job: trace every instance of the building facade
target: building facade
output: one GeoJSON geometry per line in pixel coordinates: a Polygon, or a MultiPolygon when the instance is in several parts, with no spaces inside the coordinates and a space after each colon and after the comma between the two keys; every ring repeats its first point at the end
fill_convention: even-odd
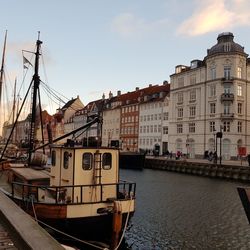
{"type": "Polygon", "coordinates": [[[250,149],[249,138],[250,104],[248,98],[250,94],[250,87],[249,83],[250,75],[250,61],[242,46],[234,42],[234,37],[232,33],[228,32],[218,35],[217,44],[207,50],[207,54],[203,60],[193,60],[190,66],[178,65],[175,69],[175,73],[170,76],[171,85],[170,98],[169,145],[171,151],[175,152],[180,151],[188,155],[192,158],[199,157],[203,157],[206,151],[216,152],[218,156],[224,159],[237,158],[240,147],[245,147],[249,153],[250,149]]]}

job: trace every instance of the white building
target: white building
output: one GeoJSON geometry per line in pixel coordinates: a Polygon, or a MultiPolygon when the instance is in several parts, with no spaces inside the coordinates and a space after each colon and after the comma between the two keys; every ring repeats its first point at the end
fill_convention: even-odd
{"type": "Polygon", "coordinates": [[[170,106],[169,145],[169,149],[174,152],[180,151],[189,154],[190,157],[203,157],[205,151],[216,151],[219,157],[221,152],[222,159],[237,158],[239,147],[246,147],[248,153],[250,149],[249,137],[250,105],[249,97],[250,93],[250,87],[249,83],[250,75],[250,61],[242,46],[233,41],[234,36],[231,32],[219,34],[217,44],[207,50],[207,54],[203,61],[197,60],[193,60],[190,66],[186,66],[180,65],[176,66],[175,73],[171,76],[170,106]],[[218,138],[218,132],[222,132],[222,139],[218,138]]]}
{"type": "Polygon", "coordinates": [[[166,83],[160,86],[153,92],[149,94],[143,96],[143,100],[140,101],[139,110],[139,150],[147,151],[152,154],[156,151],[159,151],[159,155],[165,153],[168,149],[168,126],[167,122],[168,118],[168,100],[167,96],[169,93],[169,84],[166,83]],[[163,135],[163,127],[164,129],[164,138],[163,135]]]}

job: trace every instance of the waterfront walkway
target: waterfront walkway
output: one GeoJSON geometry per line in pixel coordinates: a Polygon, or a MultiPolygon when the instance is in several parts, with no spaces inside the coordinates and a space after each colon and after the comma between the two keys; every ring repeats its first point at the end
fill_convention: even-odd
{"type": "Polygon", "coordinates": [[[205,159],[188,159],[182,158],[177,160],[174,158],[170,158],[159,156],[160,157],[148,156],[147,155],[145,163],[145,168],[163,170],[181,173],[185,174],[189,174],[207,177],[217,178],[228,179],[239,181],[250,182],[250,168],[246,160],[222,160],[221,163],[217,160],[217,164],[212,161],[205,159]]]}
{"type": "Polygon", "coordinates": [[[36,250],[62,250],[66,248],[64,248],[42,228],[34,220],[5,195],[0,191],[0,249],[9,250],[20,249],[27,250],[31,249],[36,250]]]}
{"type": "MultiPolygon", "coordinates": [[[[245,167],[249,166],[247,161],[245,160],[222,160],[221,163],[222,165],[237,166],[241,166],[245,167]]],[[[182,158],[178,160],[176,160],[177,161],[184,161],[198,163],[213,164],[213,161],[210,161],[206,159],[188,159],[182,158]]],[[[164,156],[146,156],[146,158],[151,159],[155,159],[168,160],[175,161],[175,157],[174,159],[174,157],[171,159],[164,156]]],[[[218,166],[220,163],[218,159],[217,164],[218,166]]]]}

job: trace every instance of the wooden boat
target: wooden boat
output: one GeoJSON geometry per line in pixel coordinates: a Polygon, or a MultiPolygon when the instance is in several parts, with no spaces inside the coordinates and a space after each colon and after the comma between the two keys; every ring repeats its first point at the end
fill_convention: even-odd
{"type": "MultiPolygon", "coordinates": [[[[117,249],[121,241],[128,222],[135,210],[135,198],[136,184],[119,180],[119,150],[114,148],[100,147],[86,147],[75,145],[73,141],[69,140],[63,145],[59,145],[47,143],[38,148],[34,148],[34,142],[30,140],[30,148],[28,154],[27,161],[22,163],[15,163],[3,160],[4,149],[2,153],[0,165],[0,189],[24,210],[38,221],[42,225],[53,230],[60,231],[79,239],[107,242],[111,249],[117,249]],[[36,153],[37,149],[50,145],[51,157],[51,166],[46,166],[46,159],[42,153],[36,153]]],[[[40,52],[39,48],[42,42],[38,39],[37,46],[34,85],[38,85],[32,90],[35,94],[39,85],[38,68],[38,64],[40,52]]],[[[84,126],[73,131],[71,133],[84,129],[99,121],[99,118],[95,118],[84,126]]],[[[36,111],[36,100],[33,99],[33,107],[32,112],[36,111]]],[[[69,135],[70,133],[53,141],[55,142],[69,135]]],[[[32,119],[31,131],[36,121],[32,119]]],[[[35,138],[31,133],[30,139],[35,138]]],[[[36,115],[31,114],[35,119],[36,115]]]]}

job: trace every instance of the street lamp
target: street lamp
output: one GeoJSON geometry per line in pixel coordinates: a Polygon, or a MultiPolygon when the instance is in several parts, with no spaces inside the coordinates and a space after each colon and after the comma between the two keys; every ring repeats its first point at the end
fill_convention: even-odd
{"type": "Polygon", "coordinates": [[[187,158],[189,158],[189,150],[188,152],[189,144],[189,135],[187,135],[186,144],[187,158]]]}

